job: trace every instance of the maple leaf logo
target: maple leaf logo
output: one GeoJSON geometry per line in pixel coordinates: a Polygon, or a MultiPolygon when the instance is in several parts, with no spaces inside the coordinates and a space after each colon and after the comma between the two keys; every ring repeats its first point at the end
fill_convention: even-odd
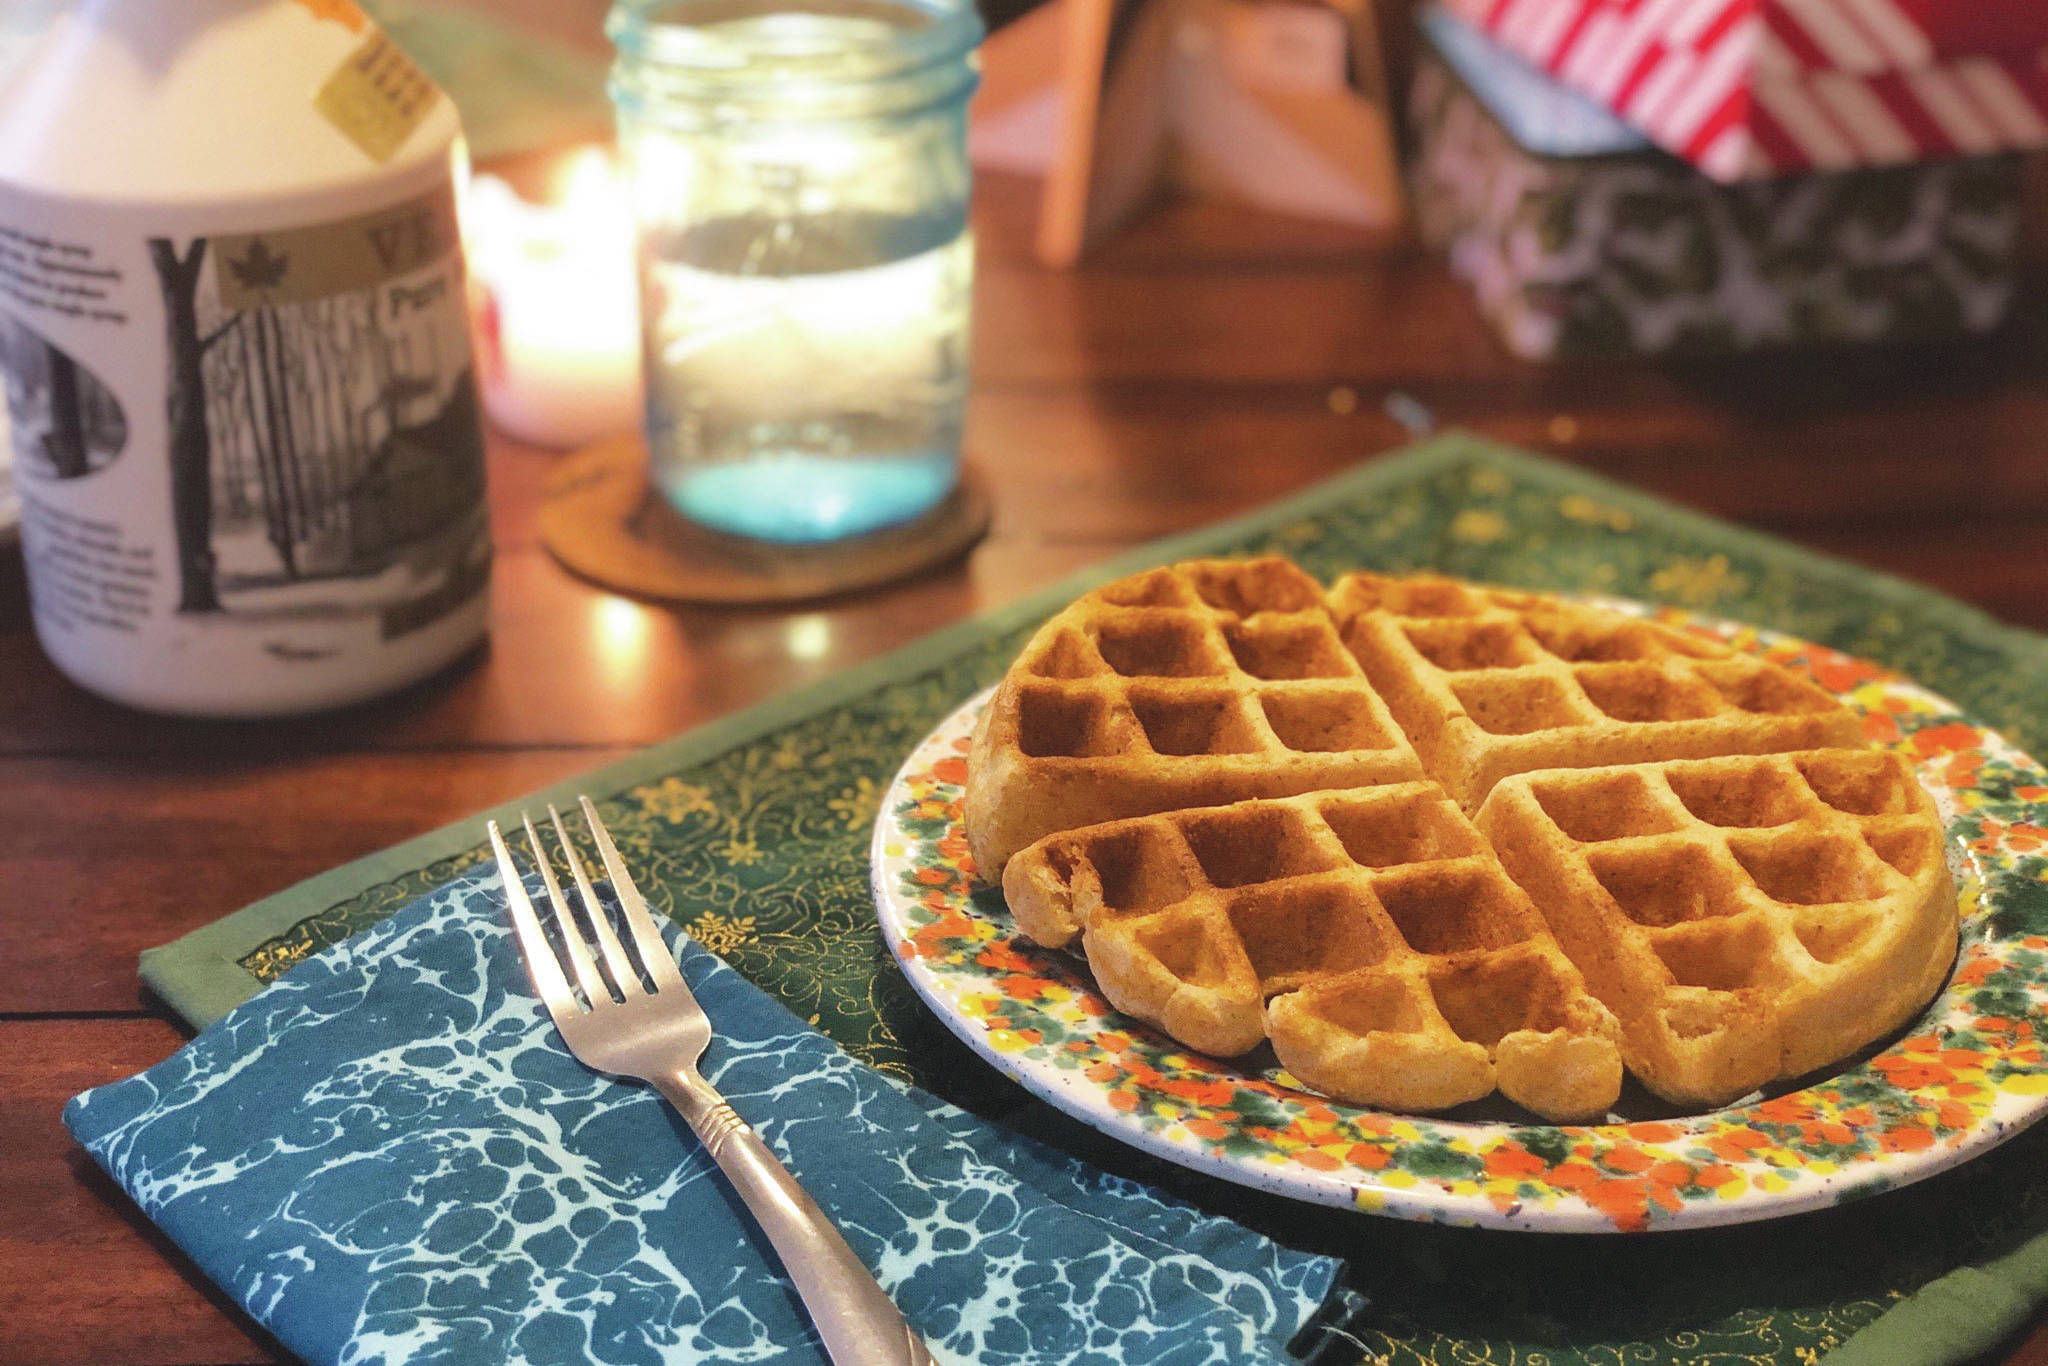
{"type": "Polygon", "coordinates": [[[281,284],[289,268],[290,255],[275,253],[258,237],[253,240],[247,252],[238,260],[229,258],[228,265],[237,282],[245,289],[258,292],[274,289],[281,284]]]}

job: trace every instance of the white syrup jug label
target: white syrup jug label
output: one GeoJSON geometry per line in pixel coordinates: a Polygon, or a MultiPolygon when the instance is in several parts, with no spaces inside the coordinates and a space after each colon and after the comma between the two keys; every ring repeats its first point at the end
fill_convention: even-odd
{"type": "Polygon", "coordinates": [[[89,689],[141,708],[204,716],[276,716],[349,704],[427,677],[474,647],[487,632],[489,568],[481,431],[455,211],[461,123],[454,108],[351,0],[99,0],[62,6],[38,31],[15,78],[0,85],[0,358],[31,601],[40,642],[59,670],[89,689]]]}
{"type": "Polygon", "coordinates": [[[478,632],[489,565],[481,442],[452,185],[339,221],[252,231],[177,232],[104,210],[67,231],[67,206],[0,190],[0,348],[36,615],[52,654],[85,674],[102,648],[154,655],[164,679],[195,669],[228,670],[248,680],[251,710],[299,692],[278,677],[311,670],[347,692],[350,674],[388,671],[395,652],[440,660],[478,632]]]}

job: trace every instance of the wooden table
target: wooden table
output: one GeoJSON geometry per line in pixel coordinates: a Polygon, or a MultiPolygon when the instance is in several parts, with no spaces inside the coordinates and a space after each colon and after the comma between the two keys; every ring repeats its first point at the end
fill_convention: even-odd
{"type": "MultiPolygon", "coordinates": [[[[1049,275],[1027,257],[1031,185],[991,177],[979,189],[976,380],[967,442],[998,499],[995,532],[967,563],[888,590],[796,612],[673,610],[636,605],[571,578],[536,544],[534,500],[554,456],[494,438],[490,471],[498,553],[493,641],[487,656],[382,704],[294,724],[219,726],[146,718],[94,700],[59,678],[35,645],[18,554],[0,554],[0,1180],[0,1363],[242,1363],[287,1359],[136,1212],[58,1125],[66,1097],[159,1061],[186,1036],[136,984],[135,955],[299,880],[862,660],[1131,545],[1249,509],[1407,440],[1386,404],[1403,394],[1451,422],[1547,451],[1718,514],[1924,582],[2035,629],[2048,621],[2048,270],[2032,281],[2016,328],[1996,341],[1944,350],[1744,363],[1680,373],[1625,363],[1539,369],[1503,358],[1462,290],[1415,250],[1371,251],[1346,233],[1208,205],[1163,209],[1077,274],[1049,275]]],[[[2048,1364],[2048,1328],[2010,1359],[2048,1364]]]]}

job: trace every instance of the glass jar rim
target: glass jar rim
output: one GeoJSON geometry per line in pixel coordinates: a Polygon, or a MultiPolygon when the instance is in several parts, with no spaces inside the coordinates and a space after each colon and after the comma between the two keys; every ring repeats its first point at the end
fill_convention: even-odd
{"type": "Polygon", "coordinates": [[[605,25],[618,54],[620,66],[659,71],[665,79],[709,86],[844,86],[904,78],[968,57],[985,33],[973,4],[956,0],[618,0],[605,25]],[[807,25],[750,24],[743,34],[732,30],[741,21],[800,16],[876,21],[872,38],[839,32],[828,36],[807,25]]]}

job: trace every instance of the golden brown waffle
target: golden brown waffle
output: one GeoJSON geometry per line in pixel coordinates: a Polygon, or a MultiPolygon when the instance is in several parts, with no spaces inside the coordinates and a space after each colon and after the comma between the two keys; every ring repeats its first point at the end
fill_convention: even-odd
{"type": "Polygon", "coordinates": [[[1486,589],[1451,580],[1355,574],[1340,580],[1330,599],[1347,643],[1432,776],[1473,812],[1500,778],[1531,770],[1862,745],[1859,719],[1833,696],[1781,667],[1654,623],[1541,595],[1486,589]]]}
{"type": "Polygon", "coordinates": [[[1550,1118],[1593,1116],[1611,1101],[1622,1056],[1652,1089],[1679,1103],[1713,1104],[1841,1058],[1897,1026],[1937,989],[1955,946],[1955,900],[1930,803],[1898,759],[1864,748],[1855,712],[1786,669],[1653,622],[1549,597],[1428,578],[1349,575],[1329,594],[1286,560],[1192,562],[1128,578],[1084,597],[1035,635],[982,716],[971,756],[965,808],[971,848],[984,875],[998,874],[1024,934],[1053,948],[1080,940],[1109,999],[1203,1052],[1236,1055],[1269,1036],[1282,1062],[1309,1087],[1393,1109],[1437,1109],[1497,1089],[1550,1118]],[[1457,812],[1477,812],[1499,861],[1457,812]],[[1617,1055],[1601,1000],[1622,1020],[1617,1055]]]}
{"type": "Polygon", "coordinates": [[[1652,1091],[1682,1105],[1713,1105],[1843,1058],[1901,1025],[1940,988],[1956,949],[1956,901],[1944,860],[1942,831],[1928,798],[1898,756],[1881,751],[1829,751],[1521,774],[1496,785],[1476,819],[1516,881],[1526,888],[1594,992],[1620,1018],[1626,1064],[1652,1091]]]}
{"type": "Polygon", "coordinates": [[[1264,560],[1191,562],[1127,578],[1083,597],[1037,632],[1003,681],[976,729],[965,801],[968,836],[977,868],[993,880],[1013,853],[1047,834],[1124,816],[1421,778],[1417,757],[1339,639],[1319,584],[1284,559],[1264,560]]]}
{"type": "Polygon", "coordinates": [[[1099,985],[1114,1005],[1201,1051],[1233,1057],[1270,1038],[1279,1062],[1310,1088],[1360,1104],[1433,1111],[1499,1091],[1539,1114],[1563,1122],[1599,1117],[1615,1102],[1622,1075],[1614,1019],[1589,993],[1525,894],[1509,880],[1472,825],[1436,784],[1407,783],[1115,821],[1046,838],[1010,859],[1003,881],[1007,901],[1025,935],[1052,948],[1081,939],[1099,985]]]}

